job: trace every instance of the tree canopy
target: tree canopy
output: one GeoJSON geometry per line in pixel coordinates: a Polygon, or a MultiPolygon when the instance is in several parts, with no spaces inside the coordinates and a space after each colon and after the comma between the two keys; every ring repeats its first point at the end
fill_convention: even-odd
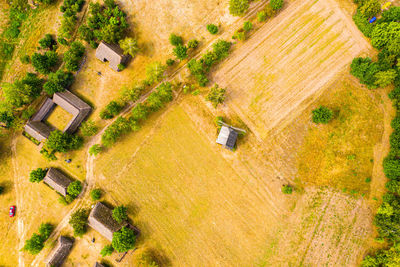
{"type": "Polygon", "coordinates": [[[125,227],[123,227],[120,231],[114,232],[112,241],[112,245],[115,250],[120,253],[125,252],[135,247],[136,239],[135,233],[132,229],[125,227]]]}
{"type": "Polygon", "coordinates": [[[128,218],[127,213],[127,208],[125,206],[121,205],[122,206],[115,207],[112,212],[112,216],[116,222],[120,223],[124,221],[128,218]]]}
{"type": "Polygon", "coordinates": [[[319,108],[313,110],[312,113],[312,121],[315,123],[320,124],[318,123],[326,124],[331,120],[333,116],[333,112],[328,108],[324,106],[320,106],[319,108]]]}
{"type": "Polygon", "coordinates": [[[38,169],[33,170],[30,172],[30,176],[29,181],[32,182],[39,182],[43,180],[47,172],[47,171],[41,168],[36,168],[38,169]]]}

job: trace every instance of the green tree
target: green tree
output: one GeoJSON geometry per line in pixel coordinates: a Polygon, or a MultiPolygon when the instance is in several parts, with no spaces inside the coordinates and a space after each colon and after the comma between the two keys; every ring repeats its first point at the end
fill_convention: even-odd
{"type": "Polygon", "coordinates": [[[73,213],[70,218],[69,223],[72,227],[74,232],[74,236],[82,236],[87,230],[87,221],[89,213],[88,210],[84,209],[79,209],[73,213]]]}
{"type": "Polygon", "coordinates": [[[146,66],[146,81],[150,84],[154,84],[152,83],[158,82],[163,78],[166,67],[159,62],[153,62],[146,66]]]}
{"type": "Polygon", "coordinates": [[[174,46],[183,45],[183,41],[182,37],[179,36],[174,34],[175,33],[172,33],[169,38],[169,40],[171,44],[172,45],[174,46]]]}
{"type": "Polygon", "coordinates": [[[93,189],[90,193],[91,198],[94,202],[95,201],[100,199],[102,195],[102,191],[99,189],[93,189]]]}
{"type": "Polygon", "coordinates": [[[364,3],[359,7],[359,11],[365,16],[370,18],[376,15],[380,12],[381,8],[380,2],[377,0],[366,0],[368,1],[364,1],[364,3]]]}
{"type": "Polygon", "coordinates": [[[77,149],[82,146],[83,141],[81,137],[72,135],[67,133],[64,133],[58,130],[53,130],[50,134],[48,138],[45,143],[45,146],[49,149],[53,150],[57,152],[68,152],[68,151],[77,149]]]}
{"type": "Polygon", "coordinates": [[[119,41],[119,44],[121,48],[124,52],[126,54],[130,54],[133,58],[140,50],[138,46],[137,40],[133,38],[126,38],[124,39],[119,41]]]}
{"type": "Polygon", "coordinates": [[[44,49],[52,49],[52,50],[56,48],[56,44],[57,44],[55,40],[51,34],[45,34],[44,38],[42,38],[39,42],[40,47],[44,49]]]}
{"type": "Polygon", "coordinates": [[[66,72],[62,70],[58,70],[55,72],[49,73],[48,80],[43,86],[44,91],[49,95],[52,95],[57,92],[62,92],[69,88],[72,84],[74,80],[74,75],[70,72],[66,72]]]}
{"type": "Polygon", "coordinates": [[[249,21],[245,21],[247,22],[244,22],[243,30],[246,32],[248,32],[252,30],[253,28],[253,24],[249,21]]]}
{"type": "Polygon", "coordinates": [[[199,44],[199,41],[195,39],[193,39],[189,41],[187,45],[189,47],[187,48],[193,49],[197,48],[199,44]]]}
{"type": "Polygon", "coordinates": [[[72,182],[68,185],[67,190],[68,194],[74,198],[76,198],[81,192],[83,188],[82,185],[83,184],[79,181],[77,180],[72,182]]]}
{"type": "Polygon", "coordinates": [[[77,71],[79,68],[80,62],[83,57],[85,51],[85,47],[79,42],[77,41],[73,41],[75,42],[72,42],[69,50],[65,52],[64,56],[65,68],[70,71],[77,71]]]}
{"type": "Polygon", "coordinates": [[[393,83],[397,75],[396,71],[394,69],[390,69],[386,71],[382,71],[375,73],[375,79],[376,77],[375,84],[376,86],[381,87],[385,87],[393,83]]]}
{"type": "Polygon", "coordinates": [[[270,0],[270,3],[269,4],[272,9],[276,11],[277,10],[281,9],[283,7],[284,1],[282,0],[270,0]]]}
{"type": "Polygon", "coordinates": [[[127,208],[125,206],[121,205],[122,206],[115,207],[112,212],[112,216],[116,222],[120,223],[124,221],[128,218],[127,213],[127,208]]]}
{"type": "Polygon", "coordinates": [[[102,147],[98,144],[95,144],[89,148],[89,154],[92,155],[96,156],[102,151],[102,147]]]}
{"type": "Polygon", "coordinates": [[[54,230],[54,226],[52,224],[48,223],[42,223],[39,228],[39,234],[44,238],[42,239],[47,240],[50,236],[50,235],[53,231],[54,230]]]}
{"type": "Polygon", "coordinates": [[[31,61],[33,66],[35,70],[36,71],[42,74],[46,74],[50,73],[51,69],[57,64],[58,60],[58,56],[56,52],[52,51],[47,51],[43,54],[37,53],[32,54],[31,61]]]}
{"type": "Polygon", "coordinates": [[[208,24],[206,27],[209,32],[210,33],[214,35],[218,33],[218,26],[217,26],[214,24],[208,24]]]}
{"type": "Polygon", "coordinates": [[[206,100],[212,102],[215,108],[220,104],[224,102],[225,98],[226,89],[220,88],[217,83],[216,85],[215,83],[214,87],[212,87],[210,91],[206,97],[206,100]]]}
{"type": "Polygon", "coordinates": [[[249,0],[230,0],[229,3],[229,8],[230,14],[234,15],[235,16],[242,16],[245,14],[249,7],[249,0]]]}
{"type": "Polygon", "coordinates": [[[100,253],[102,257],[105,257],[111,255],[113,253],[114,249],[112,245],[106,245],[101,251],[100,253]]]}
{"type": "Polygon", "coordinates": [[[23,250],[28,251],[30,254],[35,255],[37,254],[43,249],[44,245],[44,240],[42,236],[38,234],[34,233],[31,238],[25,241],[25,246],[24,244],[23,250]]]}
{"type": "Polygon", "coordinates": [[[182,45],[180,45],[176,46],[173,50],[173,54],[180,60],[183,60],[187,58],[188,54],[187,56],[187,47],[182,45]]]}
{"type": "Polygon", "coordinates": [[[146,106],[140,103],[139,102],[132,110],[132,114],[131,114],[133,119],[138,121],[143,120],[145,120],[149,112],[146,106]]]}
{"type": "Polygon", "coordinates": [[[293,190],[293,188],[289,185],[283,185],[282,188],[282,193],[287,194],[292,194],[293,190]]]}
{"type": "Polygon", "coordinates": [[[263,22],[266,21],[267,17],[267,15],[265,11],[261,11],[257,13],[257,18],[259,22],[263,22]]]}
{"type": "Polygon", "coordinates": [[[112,245],[115,250],[120,253],[125,252],[135,247],[136,239],[135,233],[132,229],[125,227],[123,227],[120,231],[116,232],[114,232],[112,241],[112,245]]]}
{"type": "Polygon", "coordinates": [[[43,180],[47,172],[47,171],[41,168],[36,168],[38,169],[33,170],[30,172],[30,176],[29,181],[32,182],[39,182],[43,180]]]}
{"type": "Polygon", "coordinates": [[[103,119],[110,119],[114,117],[119,114],[122,110],[124,106],[118,102],[116,101],[111,101],[100,113],[100,117],[103,119]]]}
{"type": "Polygon", "coordinates": [[[90,120],[87,121],[82,123],[80,127],[80,129],[82,133],[83,136],[92,136],[96,134],[98,130],[98,128],[95,123],[94,121],[90,120]]]}
{"type": "Polygon", "coordinates": [[[333,111],[328,108],[324,106],[320,106],[319,108],[313,110],[312,113],[312,121],[317,124],[321,123],[326,124],[331,120],[333,116],[333,111]]]}

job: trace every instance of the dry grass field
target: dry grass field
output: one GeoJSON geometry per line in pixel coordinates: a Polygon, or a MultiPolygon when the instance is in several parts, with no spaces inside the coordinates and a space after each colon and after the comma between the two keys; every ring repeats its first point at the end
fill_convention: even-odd
{"type": "Polygon", "coordinates": [[[315,96],[322,92],[323,87],[348,65],[354,57],[368,50],[370,46],[355,26],[350,17],[344,14],[335,1],[308,0],[304,1],[297,1],[290,5],[275,18],[260,29],[242,46],[234,52],[231,56],[216,73],[214,81],[223,87],[228,88],[228,105],[236,111],[245,122],[259,138],[264,139],[267,135],[268,131],[275,127],[285,127],[296,116],[296,112],[300,111],[315,99],[315,96]]]}
{"type": "Polygon", "coordinates": [[[47,118],[46,122],[57,129],[61,130],[62,131],[67,125],[73,117],[73,115],[69,113],[65,110],[59,106],[57,105],[51,113],[49,117],[47,118]]]}

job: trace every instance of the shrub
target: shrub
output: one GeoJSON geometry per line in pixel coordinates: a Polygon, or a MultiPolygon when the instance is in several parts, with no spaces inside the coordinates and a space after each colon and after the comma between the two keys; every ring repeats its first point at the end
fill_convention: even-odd
{"type": "Polygon", "coordinates": [[[221,88],[216,84],[212,87],[209,93],[206,97],[206,100],[212,102],[215,108],[225,100],[225,95],[226,89],[221,88]]]}
{"type": "Polygon", "coordinates": [[[168,66],[172,66],[175,62],[176,61],[170,58],[166,60],[166,65],[168,66]]]}
{"type": "Polygon", "coordinates": [[[30,176],[29,181],[32,182],[39,182],[43,180],[47,172],[48,171],[41,168],[36,168],[38,169],[33,170],[30,172],[30,176]]]}
{"type": "Polygon", "coordinates": [[[379,87],[385,87],[393,83],[397,75],[396,71],[394,69],[390,69],[386,71],[380,71],[375,73],[375,85],[379,87]]]}
{"type": "Polygon", "coordinates": [[[96,144],[94,145],[89,148],[89,154],[92,155],[96,156],[102,151],[102,147],[98,144],[96,144]]]}
{"type": "Polygon", "coordinates": [[[187,54],[187,47],[182,45],[180,45],[176,46],[173,50],[173,54],[178,58],[176,59],[182,60],[186,59],[188,55],[187,54]]]}
{"type": "Polygon", "coordinates": [[[56,42],[52,35],[50,34],[45,34],[44,38],[42,38],[39,42],[40,47],[44,49],[52,49],[52,50],[56,48],[56,42]]]}
{"type": "Polygon", "coordinates": [[[140,49],[139,50],[138,44],[136,39],[132,38],[126,38],[124,39],[119,41],[119,44],[124,53],[132,56],[133,57],[138,53],[140,49]]]}
{"type": "Polygon", "coordinates": [[[112,245],[106,245],[101,251],[100,253],[102,257],[105,257],[111,255],[113,253],[114,249],[112,245]]]}
{"type": "Polygon", "coordinates": [[[265,11],[261,11],[257,13],[257,18],[259,22],[263,22],[266,21],[267,17],[267,15],[265,11]]]}
{"type": "Polygon", "coordinates": [[[369,23],[369,21],[367,17],[365,16],[360,12],[356,12],[353,16],[353,20],[356,25],[361,32],[367,37],[371,37],[372,32],[374,28],[375,24],[369,23]]]}
{"type": "Polygon", "coordinates": [[[93,189],[90,193],[91,199],[94,201],[99,200],[101,198],[102,194],[101,190],[99,189],[93,189]]]}
{"type": "Polygon", "coordinates": [[[229,8],[230,14],[234,15],[235,16],[242,16],[245,14],[249,7],[249,0],[230,0],[229,3],[229,8]]]}
{"type": "MultiPolygon", "coordinates": [[[[21,113],[21,118],[25,120],[27,120],[31,117],[36,113],[36,110],[32,107],[28,107],[27,109],[23,110],[22,115],[21,113]]],[[[1,122],[1,118],[0,120],[1,122]]]]}
{"type": "Polygon", "coordinates": [[[59,37],[58,36],[57,41],[58,43],[66,46],[67,44],[68,46],[68,42],[65,38],[59,37]]]}
{"type": "Polygon", "coordinates": [[[25,241],[25,244],[23,248],[24,251],[28,251],[29,253],[33,255],[37,254],[43,249],[44,245],[44,240],[42,236],[38,234],[34,233],[31,238],[25,241]]]}
{"type": "Polygon", "coordinates": [[[282,0],[270,0],[270,3],[269,4],[272,9],[276,11],[277,10],[281,9],[283,6],[284,1],[282,0]]]}
{"type": "Polygon", "coordinates": [[[199,44],[199,41],[195,39],[193,39],[189,41],[187,45],[189,47],[187,48],[193,49],[197,48],[199,44]]]}
{"type": "Polygon", "coordinates": [[[179,36],[174,34],[175,33],[172,33],[169,38],[169,40],[171,44],[172,45],[174,46],[183,45],[183,41],[182,37],[179,36]]]}
{"type": "Polygon", "coordinates": [[[376,79],[375,75],[379,70],[379,65],[375,62],[371,62],[373,61],[369,58],[365,58],[357,57],[359,58],[354,58],[350,66],[351,70],[350,71],[351,74],[359,79],[360,83],[365,84],[366,84],[368,88],[372,89],[377,87],[375,83],[376,83],[376,79]]]}
{"type": "Polygon", "coordinates": [[[162,77],[163,78],[166,67],[159,62],[153,62],[146,66],[146,81],[150,84],[161,81],[162,77]]]}
{"type": "Polygon", "coordinates": [[[283,185],[282,188],[282,193],[287,194],[292,194],[293,190],[293,188],[289,185],[283,185]]]}
{"type": "Polygon", "coordinates": [[[119,223],[123,222],[124,221],[128,218],[127,213],[127,208],[124,206],[118,206],[113,209],[112,214],[113,219],[119,223]]]}
{"type": "Polygon", "coordinates": [[[319,108],[313,110],[312,113],[312,121],[317,124],[321,123],[326,124],[331,120],[333,116],[333,112],[328,108],[324,106],[320,106],[319,108]]]}
{"type": "Polygon", "coordinates": [[[235,31],[233,37],[232,35],[232,39],[233,39],[237,40],[242,41],[246,40],[246,34],[244,30],[243,29],[243,28],[240,29],[235,31]]]}
{"type": "Polygon", "coordinates": [[[209,32],[210,33],[214,35],[218,33],[218,26],[217,26],[214,24],[208,24],[206,27],[209,32]]]}
{"type": "Polygon", "coordinates": [[[253,28],[253,24],[249,21],[245,21],[247,22],[244,22],[243,30],[246,32],[248,32],[252,30],[253,28]]]}
{"type": "Polygon", "coordinates": [[[46,147],[56,152],[66,152],[80,148],[83,142],[82,138],[78,136],[76,136],[66,133],[64,133],[58,130],[53,130],[50,134],[48,138],[45,143],[45,147],[46,147]]]}
{"type": "Polygon", "coordinates": [[[98,130],[98,128],[95,123],[94,121],[90,120],[87,121],[82,123],[80,127],[81,133],[82,131],[82,135],[87,136],[92,136],[96,134],[98,130]]]}
{"type": "Polygon", "coordinates": [[[83,188],[81,182],[77,180],[72,182],[68,185],[67,190],[68,194],[74,198],[76,198],[81,192],[83,188]]]}
{"type": "Polygon", "coordinates": [[[146,119],[147,116],[149,112],[146,106],[140,103],[139,102],[132,110],[132,111],[131,115],[134,120],[138,121],[146,119]]]}
{"type": "Polygon", "coordinates": [[[38,78],[35,74],[31,73],[27,73],[25,77],[20,80],[16,80],[12,83],[3,83],[3,96],[6,104],[14,108],[18,108],[30,103],[39,96],[42,90],[42,80],[38,78]]]}
{"type": "Polygon", "coordinates": [[[116,101],[111,101],[100,113],[100,117],[103,119],[110,119],[114,117],[119,114],[122,110],[123,109],[123,105],[122,105],[116,101]]]}
{"type": "Polygon", "coordinates": [[[69,223],[72,227],[73,228],[74,236],[82,236],[87,230],[87,221],[89,213],[88,210],[84,209],[79,209],[73,213],[70,218],[69,223]]]}
{"type": "Polygon", "coordinates": [[[54,229],[54,226],[52,224],[48,223],[42,223],[39,228],[39,233],[46,241],[49,238],[54,229]]]}
{"type": "Polygon", "coordinates": [[[358,10],[365,16],[369,18],[373,17],[380,12],[381,8],[381,6],[379,0],[367,0],[363,2],[363,3],[359,8],[358,10]]]}
{"type": "Polygon", "coordinates": [[[83,57],[85,50],[84,46],[79,42],[75,41],[71,44],[71,45],[69,50],[65,52],[64,56],[65,68],[70,71],[77,71],[79,68],[80,62],[83,57]]]}
{"type": "Polygon", "coordinates": [[[114,232],[112,241],[112,245],[115,250],[120,253],[125,252],[129,250],[134,248],[136,241],[136,237],[134,232],[131,228],[123,227],[120,231],[116,232],[114,232]]]}
{"type": "Polygon", "coordinates": [[[74,80],[74,75],[70,72],[66,72],[62,70],[57,70],[57,71],[53,73],[49,73],[48,80],[43,86],[44,91],[49,95],[52,95],[57,92],[61,92],[64,91],[69,88],[72,84],[74,80]]]}
{"type": "Polygon", "coordinates": [[[35,53],[34,53],[31,58],[32,64],[35,70],[36,71],[42,74],[46,74],[50,73],[51,69],[56,65],[58,60],[58,56],[56,52],[52,51],[48,51],[43,54],[35,53]]]}
{"type": "Polygon", "coordinates": [[[118,71],[121,71],[125,69],[127,67],[123,64],[119,64],[117,65],[118,71]]]}
{"type": "Polygon", "coordinates": [[[21,63],[25,64],[29,64],[31,61],[30,57],[29,55],[25,55],[21,57],[20,58],[21,63]]]}

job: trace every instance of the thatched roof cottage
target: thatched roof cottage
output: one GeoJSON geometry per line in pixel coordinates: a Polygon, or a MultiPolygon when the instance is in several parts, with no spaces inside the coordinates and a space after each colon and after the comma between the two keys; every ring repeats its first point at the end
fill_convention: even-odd
{"type": "Polygon", "coordinates": [[[113,219],[112,214],[112,210],[99,201],[92,210],[89,215],[88,221],[88,225],[98,232],[111,242],[114,234],[112,233],[119,231],[123,227],[127,225],[127,222],[118,223],[113,219]]]}
{"type": "Polygon", "coordinates": [[[74,240],[68,237],[64,236],[60,236],[58,240],[58,242],[56,246],[53,250],[49,255],[45,262],[47,267],[57,267],[62,266],[63,263],[69,254],[74,242],[74,240]]]}

